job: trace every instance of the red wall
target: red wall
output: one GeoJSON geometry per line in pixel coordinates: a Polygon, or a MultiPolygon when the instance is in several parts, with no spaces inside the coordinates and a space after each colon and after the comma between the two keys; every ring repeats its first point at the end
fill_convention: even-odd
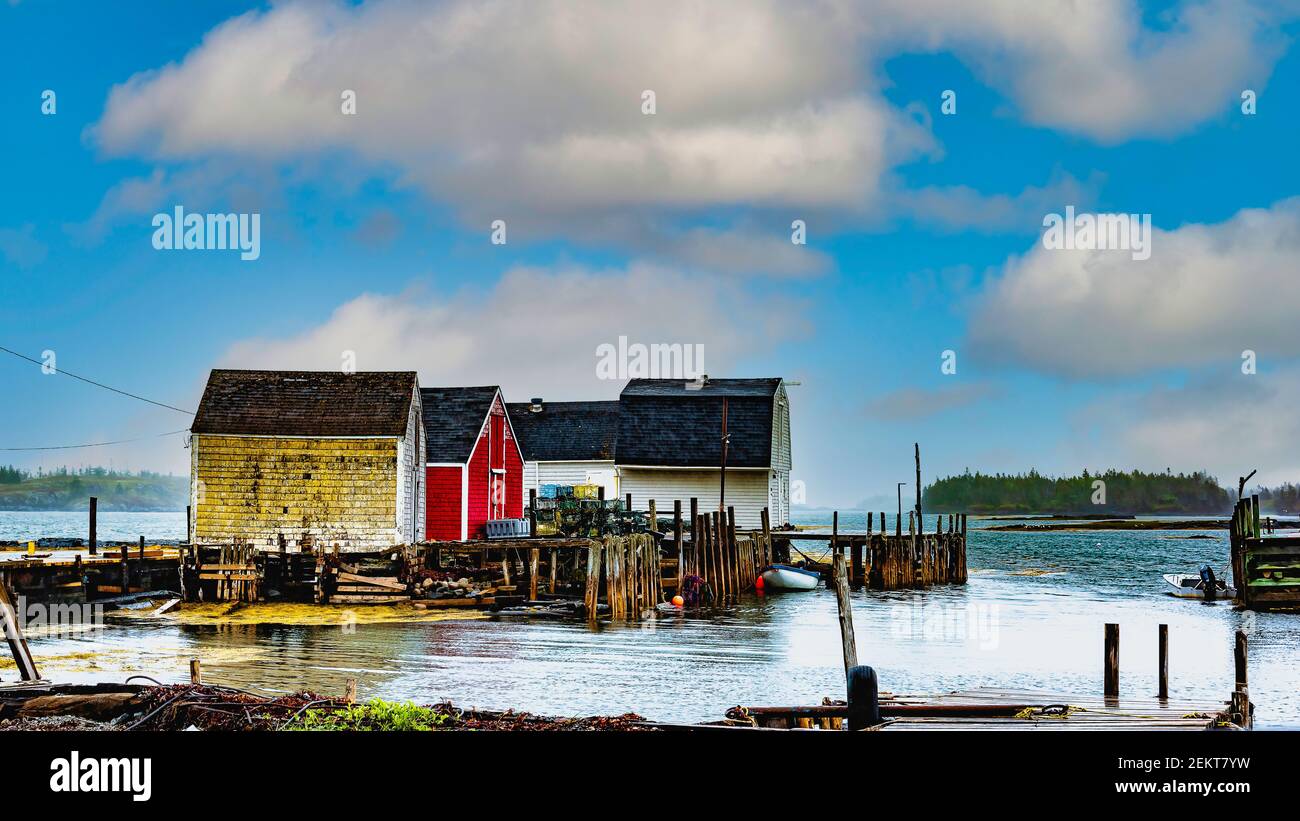
{"type": "Polygon", "coordinates": [[[426,538],[430,540],[459,540],[461,536],[461,517],[462,469],[458,467],[442,467],[426,467],[426,493],[427,497],[426,520],[426,538]]]}
{"type": "MultiPolygon", "coordinates": [[[[500,468],[504,458],[505,476],[504,517],[517,519],[525,514],[522,499],[523,477],[522,455],[506,421],[504,408],[498,401],[492,408],[489,423],[484,426],[471,454],[467,468],[467,538],[476,539],[485,537],[485,524],[491,516],[490,495],[492,473],[489,459],[496,459],[496,467],[500,468]]],[[[461,469],[457,467],[427,467],[427,497],[426,538],[433,540],[457,540],[461,538],[461,469]]]]}
{"type": "Polygon", "coordinates": [[[469,462],[468,485],[468,521],[467,536],[470,540],[485,537],[485,524],[489,517],[488,499],[489,495],[489,449],[488,445],[490,426],[485,426],[469,462]]]}

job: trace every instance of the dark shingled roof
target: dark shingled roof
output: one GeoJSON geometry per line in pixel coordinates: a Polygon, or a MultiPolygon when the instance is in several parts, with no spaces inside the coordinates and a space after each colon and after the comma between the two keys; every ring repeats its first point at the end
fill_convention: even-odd
{"type": "Polygon", "coordinates": [[[464,463],[468,460],[499,388],[495,386],[421,388],[426,442],[426,462],[464,463]]]}
{"type": "Polygon", "coordinates": [[[717,467],[720,463],[722,398],[728,397],[728,467],[769,467],[771,463],[773,404],[781,379],[713,379],[700,390],[688,389],[684,380],[631,380],[622,393],[617,448],[617,464],[689,467],[717,467]]]}
{"type": "Polygon", "coordinates": [[[417,378],[416,372],[367,372],[265,371],[213,369],[190,432],[197,434],[309,436],[383,436],[404,437],[417,378]]]}
{"type": "Polygon", "coordinates": [[[619,401],[542,402],[543,410],[535,413],[530,410],[532,403],[508,403],[507,408],[526,461],[556,461],[613,460],[618,429],[619,401]]]}

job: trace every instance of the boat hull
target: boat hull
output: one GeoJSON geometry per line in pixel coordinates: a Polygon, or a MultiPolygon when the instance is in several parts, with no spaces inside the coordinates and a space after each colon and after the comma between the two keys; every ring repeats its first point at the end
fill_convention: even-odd
{"type": "MultiPolygon", "coordinates": [[[[1163,579],[1172,587],[1168,594],[1180,598],[1206,600],[1206,596],[1199,576],[1174,574],[1164,574],[1163,579]]],[[[1236,590],[1229,585],[1216,591],[1215,600],[1233,600],[1236,596],[1236,590]]]]}
{"type": "Polygon", "coordinates": [[[760,575],[764,583],[764,589],[774,591],[805,591],[815,589],[820,578],[819,574],[799,568],[782,565],[774,565],[764,570],[760,575]]]}

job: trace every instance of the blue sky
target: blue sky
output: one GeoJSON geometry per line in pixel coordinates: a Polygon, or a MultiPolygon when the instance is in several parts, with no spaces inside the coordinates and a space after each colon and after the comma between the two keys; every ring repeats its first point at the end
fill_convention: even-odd
{"type": "MultiPolygon", "coordinates": [[[[342,351],[355,351],[360,369],[419,369],[424,385],[501,383],[512,400],[610,398],[622,385],[595,378],[595,347],[625,334],[631,341],[703,344],[709,374],[790,378],[796,469],[811,505],[847,506],[891,491],[909,473],[911,442],[921,441],[928,473],[1121,468],[1208,470],[1227,481],[1256,467],[1265,481],[1300,480],[1295,403],[1299,400],[1300,190],[1295,153],[1300,116],[1294,3],[1037,4],[826,0],[797,8],[778,3],[132,3],[125,6],[27,1],[0,6],[0,158],[6,195],[0,202],[0,345],[37,358],[52,350],[60,367],[165,403],[192,409],[212,366],[338,368],[342,351]],[[154,250],[152,218],[179,205],[192,212],[260,213],[261,258],[249,262],[230,252],[154,250]],[[1149,261],[1112,249],[1049,251],[1039,241],[1045,214],[1078,211],[1149,214],[1156,230],[1149,261]],[[492,219],[507,221],[507,244],[489,242],[492,219]],[[794,219],[808,224],[807,246],[789,243],[794,219]],[[356,115],[341,113],[342,90],[356,92],[356,115]],[[944,90],[956,92],[956,114],[940,111],[944,90]],[[939,370],[945,350],[956,352],[956,374],[939,370]],[[656,112],[642,113],[643,90],[655,90],[656,112]],[[41,112],[44,90],[55,91],[55,114],[41,112]],[[1241,372],[1245,350],[1256,352],[1256,373],[1241,372]],[[1242,112],[1244,89],[1255,92],[1256,113],[1242,112]]],[[[53,375],[7,355],[0,359],[0,448],[28,448],[149,437],[187,427],[188,417],[53,375]]],[[[0,452],[0,463],[187,470],[182,436],[91,449],[0,452]]]]}

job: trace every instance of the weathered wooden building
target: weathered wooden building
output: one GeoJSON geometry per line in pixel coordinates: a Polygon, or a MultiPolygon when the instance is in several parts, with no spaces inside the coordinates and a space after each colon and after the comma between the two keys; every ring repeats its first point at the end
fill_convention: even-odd
{"type": "Polygon", "coordinates": [[[618,428],[619,401],[549,402],[536,398],[527,403],[511,403],[507,405],[512,425],[518,434],[524,458],[523,499],[526,505],[530,490],[537,490],[544,484],[569,485],[598,485],[604,487],[607,499],[619,496],[614,457],[618,428]]]}
{"type": "Polygon", "coordinates": [[[738,526],[749,528],[761,526],[761,510],[768,506],[772,524],[789,521],[791,452],[789,406],[783,379],[706,379],[702,385],[678,380],[632,379],[621,394],[615,458],[620,494],[632,494],[634,500],[656,499],[662,505],[673,500],[698,497],[701,510],[715,509],[719,503],[723,402],[726,398],[728,444],[725,503],[735,507],[738,526]]]}
{"type": "Polygon", "coordinates": [[[418,540],[424,532],[424,437],[418,381],[415,372],[331,372],[212,370],[191,430],[191,502],[194,514],[194,540],[199,543],[229,543],[239,540],[269,549],[277,547],[280,535],[290,544],[337,545],[345,551],[373,550],[418,540]]]}
{"type": "Polygon", "coordinates": [[[426,520],[425,537],[430,540],[460,540],[483,537],[487,520],[522,517],[523,458],[499,386],[426,388],[421,390],[426,441],[426,520]]]}

